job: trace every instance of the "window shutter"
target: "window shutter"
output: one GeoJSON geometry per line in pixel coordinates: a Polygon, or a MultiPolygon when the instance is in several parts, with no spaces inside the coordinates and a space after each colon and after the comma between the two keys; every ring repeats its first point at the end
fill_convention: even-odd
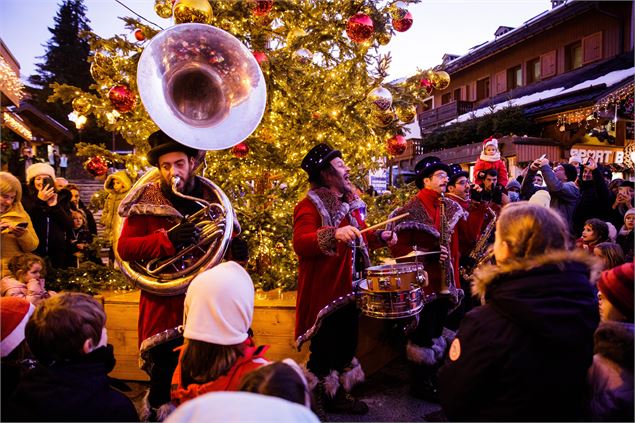
{"type": "Polygon", "coordinates": [[[583,38],[582,40],[583,60],[583,64],[589,63],[598,60],[602,58],[602,33],[601,31],[583,38]]]}
{"type": "Polygon", "coordinates": [[[494,79],[494,91],[495,89],[494,95],[496,95],[505,92],[507,89],[507,72],[508,71],[504,70],[495,74],[494,79]]]}
{"type": "Polygon", "coordinates": [[[541,68],[541,79],[556,75],[556,49],[551,51],[540,56],[541,68]]]}

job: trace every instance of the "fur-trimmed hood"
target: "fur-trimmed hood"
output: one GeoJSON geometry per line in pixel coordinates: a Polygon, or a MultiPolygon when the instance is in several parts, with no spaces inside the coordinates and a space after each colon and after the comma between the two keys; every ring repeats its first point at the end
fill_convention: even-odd
{"type": "Polygon", "coordinates": [[[110,194],[117,194],[111,186],[114,179],[116,179],[120,181],[125,188],[118,194],[126,193],[132,187],[132,183],[126,172],[122,170],[123,171],[118,171],[112,174],[107,177],[104,183],[104,190],[110,194]]]}
{"type": "Polygon", "coordinates": [[[596,295],[592,285],[600,271],[601,265],[598,259],[583,251],[563,251],[548,252],[542,255],[529,259],[484,267],[475,271],[472,292],[480,296],[484,303],[514,322],[525,330],[551,342],[574,345],[577,337],[582,336],[589,330],[594,331],[599,321],[599,314],[596,295]]]}
{"type": "Polygon", "coordinates": [[[635,326],[633,323],[627,323],[612,321],[607,321],[600,324],[594,335],[595,343],[594,352],[601,355],[623,367],[633,371],[634,365],[633,359],[635,326]]]}

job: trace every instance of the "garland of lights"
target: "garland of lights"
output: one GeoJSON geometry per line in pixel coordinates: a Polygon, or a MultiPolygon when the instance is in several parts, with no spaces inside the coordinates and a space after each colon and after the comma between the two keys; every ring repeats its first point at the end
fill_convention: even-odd
{"type": "Polygon", "coordinates": [[[21,81],[18,75],[4,58],[0,56],[0,83],[4,89],[17,99],[19,104],[23,97],[23,92],[24,86],[21,81]]]}

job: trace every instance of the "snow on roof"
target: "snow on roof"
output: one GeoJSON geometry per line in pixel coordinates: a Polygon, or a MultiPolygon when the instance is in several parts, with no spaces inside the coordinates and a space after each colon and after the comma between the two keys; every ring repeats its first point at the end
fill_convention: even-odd
{"type": "Polygon", "coordinates": [[[592,80],[588,80],[566,89],[562,87],[555,88],[533,93],[522,97],[512,99],[489,106],[489,105],[461,115],[456,118],[441,126],[449,126],[453,124],[466,121],[475,117],[480,117],[493,112],[498,111],[507,107],[524,105],[585,89],[589,87],[604,84],[609,87],[627,78],[635,75],[635,67],[614,71],[592,80]]]}

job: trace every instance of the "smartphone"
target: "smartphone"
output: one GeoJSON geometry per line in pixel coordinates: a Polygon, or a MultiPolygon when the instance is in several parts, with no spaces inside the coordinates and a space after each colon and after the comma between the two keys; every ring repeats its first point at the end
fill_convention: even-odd
{"type": "Polygon", "coordinates": [[[42,186],[44,189],[47,185],[51,188],[55,188],[55,186],[54,182],[51,177],[47,177],[42,180],[42,186]]]}
{"type": "Polygon", "coordinates": [[[546,158],[546,154],[544,154],[537,160],[541,160],[546,158]]]}
{"type": "Polygon", "coordinates": [[[28,222],[21,222],[16,225],[16,226],[22,228],[26,228],[28,226],[28,222]]]}

